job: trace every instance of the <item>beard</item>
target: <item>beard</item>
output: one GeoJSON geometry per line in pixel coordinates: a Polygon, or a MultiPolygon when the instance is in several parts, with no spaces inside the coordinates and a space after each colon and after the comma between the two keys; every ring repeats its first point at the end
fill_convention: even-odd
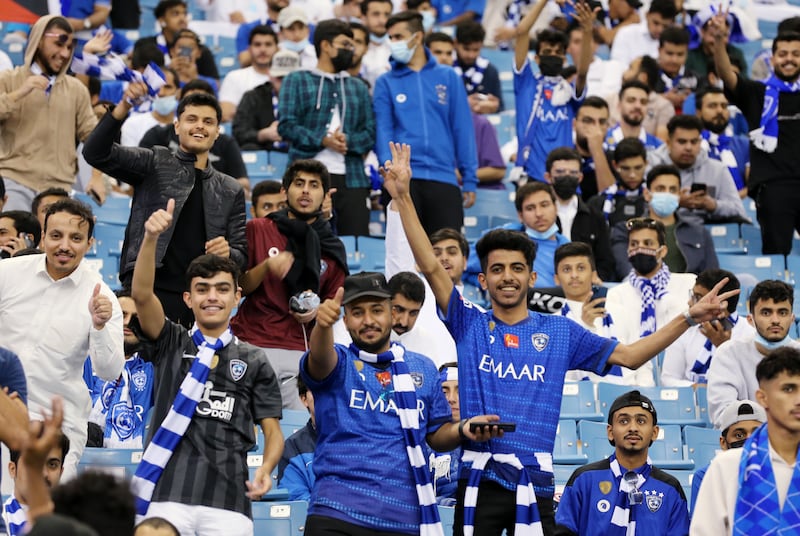
{"type": "Polygon", "coordinates": [[[576,146],[585,152],[589,151],[588,143],[588,139],[586,137],[576,134],[576,146]]]}
{"type": "Polygon", "coordinates": [[[634,118],[632,117],[627,115],[623,115],[622,118],[624,122],[632,126],[639,127],[642,123],[644,118],[644,114],[643,114],[638,118],[634,118]]]}
{"type": "Polygon", "coordinates": [[[387,333],[385,336],[374,342],[368,343],[359,337],[357,333],[351,333],[351,337],[355,345],[362,350],[371,353],[379,353],[387,344],[390,338],[390,333],[387,333]]]}
{"type": "Polygon", "coordinates": [[[727,126],[728,122],[723,119],[725,118],[715,118],[711,121],[703,120],[704,128],[715,134],[722,134],[725,130],[727,126]]]}

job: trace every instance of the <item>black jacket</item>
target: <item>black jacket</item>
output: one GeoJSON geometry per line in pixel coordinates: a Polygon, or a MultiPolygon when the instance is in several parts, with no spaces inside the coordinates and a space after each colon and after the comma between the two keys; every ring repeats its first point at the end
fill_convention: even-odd
{"type": "Polygon", "coordinates": [[[603,215],[590,207],[578,196],[578,208],[571,229],[571,241],[585,243],[591,246],[595,261],[598,276],[604,281],[617,281],[615,274],[614,260],[611,250],[608,229],[603,215]]]}
{"type": "MultiPolygon", "coordinates": [[[[169,198],[175,199],[174,221],[178,221],[183,207],[195,183],[195,156],[181,151],[174,155],[165,147],[157,146],[150,149],[135,147],[124,147],[112,141],[123,123],[107,113],[84,143],[83,155],[89,164],[109,175],[134,186],[134,195],[121,256],[120,278],[132,271],[144,236],[144,223],[154,211],[165,207],[169,198]]],[[[220,236],[226,237],[230,247],[230,256],[240,267],[245,268],[248,254],[245,232],[245,201],[243,188],[236,180],[219,172],[209,165],[203,171],[203,205],[205,213],[205,234],[208,240],[220,236]]],[[[160,267],[174,230],[173,226],[159,237],[156,254],[156,264],[160,267]]]]}
{"type": "Polygon", "coordinates": [[[268,127],[276,120],[273,107],[273,87],[269,81],[246,92],[243,96],[237,108],[233,123],[233,135],[242,150],[272,150],[274,143],[270,141],[262,143],[258,141],[257,136],[260,129],[268,127]]]}

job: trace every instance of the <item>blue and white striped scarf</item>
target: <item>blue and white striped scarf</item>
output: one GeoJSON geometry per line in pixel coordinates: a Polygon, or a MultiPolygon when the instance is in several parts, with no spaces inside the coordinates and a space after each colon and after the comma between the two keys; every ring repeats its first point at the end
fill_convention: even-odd
{"type": "MultiPolygon", "coordinates": [[[[602,333],[597,334],[609,339],[617,340],[612,331],[613,321],[611,314],[607,312],[603,317],[602,321],[603,329],[602,333]]],[[[616,376],[621,378],[623,374],[622,368],[618,365],[612,365],[607,374],[607,376],[616,376]]],[[[571,310],[569,305],[566,301],[560,311],[561,316],[568,317],[571,310]]]]}
{"type": "Polygon", "coordinates": [[[462,79],[465,85],[468,95],[474,91],[482,84],[485,71],[489,64],[489,60],[479,55],[474,65],[471,66],[464,71],[457,59],[454,63],[453,68],[462,79]]]}
{"type": "Polygon", "coordinates": [[[214,355],[234,339],[229,327],[219,339],[207,338],[202,334],[195,323],[190,333],[194,343],[199,349],[188,373],[181,383],[179,390],[166,417],[145,450],[141,461],[131,482],[131,486],[136,498],[137,515],[146,515],[156,485],[171,457],[190,425],[197,405],[202,395],[214,355]]]}
{"type": "MultiPolygon", "coordinates": [[[[704,353],[696,359],[692,367],[691,371],[698,376],[707,374],[713,355],[713,351],[714,347],[710,339],[707,339],[704,344],[704,353]]],[[[739,319],[738,313],[734,312],[728,317],[735,326],[739,319]]]]}
{"type": "Polygon", "coordinates": [[[781,80],[774,73],[764,82],[765,86],[764,100],[759,128],[754,130],[749,133],[750,140],[756,148],[768,153],[773,153],[777,147],[778,139],[778,114],[779,98],[781,93],[795,93],[800,91],[800,81],[796,81],[792,83],[781,80]]]}
{"type": "Polygon", "coordinates": [[[780,506],[776,482],[769,450],[768,425],[764,423],[744,443],[738,474],[739,487],[734,514],[733,536],[748,536],[757,534],[761,536],[784,535],[791,535],[800,533],[800,464],[795,464],[792,476],[782,510],[780,506]]]}
{"type": "Polygon", "coordinates": [[[353,344],[350,345],[350,350],[358,355],[362,361],[373,364],[384,363],[391,363],[391,370],[395,401],[403,432],[408,457],[415,483],[421,513],[420,536],[443,536],[443,530],[439,516],[435,493],[420,439],[419,414],[417,408],[416,390],[407,364],[404,359],[405,348],[401,345],[393,343],[388,351],[377,354],[364,351],[353,344]]]}
{"type": "Polygon", "coordinates": [[[643,183],[637,190],[629,190],[616,183],[603,191],[601,195],[605,196],[602,211],[607,222],[615,209],[615,202],[616,198],[636,197],[640,197],[643,195],[644,187],[643,183]]]}
{"type": "Polygon", "coordinates": [[[671,274],[666,263],[662,261],[661,267],[652,279],[648,279],[638,275],[633,268],[629,276],[629,281],[632,286],[639,291],[642,297],[642,305],[640,325],[640,336],[643,338],[655,332],[657,328],[655,305],[656,300],[661,299],[666,293],[671,274]]]}
{"type": "Polygon", "coordinates": [[[155,63],[151,62],[145,69],[143,73],[128,68],[123,59],[115,54],[108,54],[104,56],[99,56],[86,52],[74,54],[71,66],[72,71],[77,74],[82,74],[104,80],[114,80],[126,82],[142,82],[147,86],[149,99],[153,99],[157,96],[161,88],[166,82],[163,72],[155,63]]]}
{"type": "Polygon", "coordinates": [[[732,176],[738,191],[745,187],[744,179],[733,152],[730,147],[732,136],[724,134],[715,134],[704,128],[701,135],[705,142],[709,157],[722,163],[727,167],[732,176]]]}
{"type": "MultiPolygon", "coordinates": [[[[519,476],[516,492],[516,514],[514,534],[518,536],[543,536],[543,528],[541,522],[534,489],[526,468],[515,454],[505,454],[464,450],[462,457],[462,463],[472,463],[464,499],[464,523],[463,532],[464,536],[474,536],[474,523],[480,483],[485,468],[490,460],[502,464],[506,464],[518,470],[519,476]]],[[[549,458],[549,471],[552,471],[552,459],[548,453],[540,461],[540,454],[536,452],[536,460],[538,465],[548,465],[547,458],[549,458]]],[[[535,471],[541,467],[534,467],[535,471]]]]}
{"type": "Polygon", "coordinates": [[[25,529],[27,521],[27,512],[12,494],[3,504],[3,517],[6,523],[9,536],[21,536],[28,532],[25,529]]]}
{"type": "Polygon", "coordinates": [[[618,489],[619,497],[615,505],[611,521],[611,525],[605,533],[610,536],[632,536],[636,534],[636,524],[635,515],[636,509],[631,508],[637,506],[630,502],[631,494],[640,491],[650,474],[652,467],[652,461],[649,456],[645,465],[634,471],[637,475],[637,482],[635,487],[623,477],[622,469],[613,453],[609,458],[611,470],[619,484],[618,489]]]}

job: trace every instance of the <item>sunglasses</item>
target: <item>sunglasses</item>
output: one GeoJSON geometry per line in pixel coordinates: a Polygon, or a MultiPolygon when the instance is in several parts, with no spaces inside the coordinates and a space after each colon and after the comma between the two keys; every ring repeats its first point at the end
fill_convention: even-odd
{"type": "Polygon", "coordinates": [[[632,218],[627,220],[625,224],[627,230],[629,231],[643,229],[649,229],[658,230],[659,223],[654,220],[650,218],[632,218]]]}
{"type": "Polygon", "coordinates": [[[66,45],[69,41],[72,35],[64,33],[51,33],[49,32],[44,34],[47,37],[53,37],[59,45],[66,45]]]}

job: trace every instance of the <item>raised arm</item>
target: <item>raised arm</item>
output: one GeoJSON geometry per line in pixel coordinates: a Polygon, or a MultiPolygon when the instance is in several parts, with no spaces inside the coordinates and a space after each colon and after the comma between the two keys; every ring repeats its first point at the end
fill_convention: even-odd
{"type": "Polygon", "coordinates": [[[548,0],[538,0],[528,13],[521,20],[516,30],[515,45],[515,67],[517,71],[521,70],[527,61],[530,44],[530,40],[529,33],[545,6],[548,0]]]}
{"type": "Polygon", "coordinates": [[[160,209],[153,213],[145,223],[145,232],[134,269],[131,292],[131,296],[136,305],[139,323],[144,335],[149,339],[155,340],[160,334],[165,322],[165,316],[162,305],[154,291],[154,284],[156,265],[156,250],[158,237],[172,225],[175,203],[174,199],[169,199],[166,209],[160,209]]]}
{"type": "Polygon", "coordinates": [[[593,25],[600,7],[591,8],[587,2],[581,0],[574,3],[575,13],[575,18],[580,24],[581,30],[583,35],[579,59],[577,66],[577,74],[575,86],[576,95],[582,95],[586,86],[586,79],[589,68],[592,61],[593,25]]]}
{"type": "Polygon", "coordinates": [[[726,43],[725,36],[727,23],[726,19],[728,14],[727,10],[724,12],[717,12],[709,21],[709,29],[714,37],[713,52],[714,62],[718,75],[722,80],[726,88],[732,91],[736,89],[738,82],[737,74],[733,71],[730,59],[726,49],[726,43]]]}
{"type": "Polygon", "coordinates": [[[446,271],[435,257],[432,246],[420,221],[410,195],[410,186],[411,174],[410,159],[411,149],[410,145],[390,142],[392,160],[386,162],[381,170],[384,181],[384,186],[393,198],[392,204],[398,209],[406,236],[420,271],[424,274],[430,285],[440,310],[446,312],[453,288],[453,283],[446,271]]]}
{"type": "Polygon", "coordinates": [[[344,288],[340,287],[333,298],[326,300],[319,306],[316,316],[316,322],[310,337],[308,360],[308,373],[314,379],[319,381],[325,379],[334,369],[338,362],[338,355],[334,347],[333,325],[338,321],[341,311],[344,288]]]}

